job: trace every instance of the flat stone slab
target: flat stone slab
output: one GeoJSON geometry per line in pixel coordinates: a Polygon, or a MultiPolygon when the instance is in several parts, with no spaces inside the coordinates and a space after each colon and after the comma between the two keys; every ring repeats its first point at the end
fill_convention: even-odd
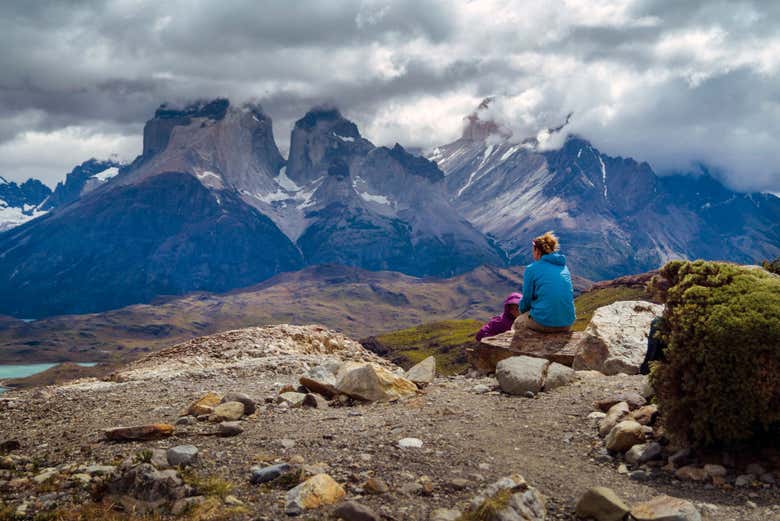
{"type": "Polygon", "coordinates": [[[523,327],[490,337],[483,338],[477,347],[466,350],[469,363],[479,372],[483,374],[495,373],[497,363],[502,360],[514,356],[527,356],[546,359],[569,367],[573,364],[576,348],[583,336],[583,332],[549,333],[540,333],[523,327]]]}

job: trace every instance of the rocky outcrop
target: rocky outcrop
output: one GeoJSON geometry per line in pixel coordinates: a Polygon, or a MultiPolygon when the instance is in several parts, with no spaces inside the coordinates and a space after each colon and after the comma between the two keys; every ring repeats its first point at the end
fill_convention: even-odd
{"type": "MultiPolygon", "coordinates": [[[[339,368],[344,361],[359,363],[371,363],[379,367],[395,368],[391,363],[366,350],[357,342],[341,334],[319,326],[278,325],[240,329],[196,338],[176,345],[145,357],[129,364],[122,370],[112,374],[112,380],[123,381],[172,378],[183,375],[203,375],[215,370],[241,369],[246,370],[283,372],[293,375],[305,373],[309,368],[324,365],[339,368]],[[191,363],[195,358],[200,362],[196,365],[191,363]]],[[[218,397],[211,397],[207,404],[213,403],[218,397]]]]}
{"type": "Polygon", "coordinates": [[[491,337],[483,338],[477,347],[467,349],[467,357],[472,367],[482,374],[489,374],[495,372],[496,366],[501,360],[514,356],[527,356],[541,358],[567,366],[572,366],[576,347],[583,337],[580,332],[552,333],[541,333],[522,327],[517,328],[491,337]]]}
{"type": "Polygon", "coordinates": [[[637,374],[647,350],[647,340],[651,321],[663,313],[663,305],[640,301],[621,301],[597,309],[581,340],[576,346],[576,351],[573,362],[573,367],[578,370],[596,370],[609,375],[621,373],[637,374]]]}

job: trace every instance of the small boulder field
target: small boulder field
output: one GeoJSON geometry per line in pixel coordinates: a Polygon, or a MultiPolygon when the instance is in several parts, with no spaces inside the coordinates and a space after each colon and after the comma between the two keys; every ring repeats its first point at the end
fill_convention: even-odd
{"type": "MultiPolygon", "coordinates": [[[[662,270],[656,289],[667,293],[661,305],[640,301],[617,302],[597,310],[585,331],[558,337],[545,346],[536,340],[523,344],[524,332],[511,331],[500,339],[487,339],[467,356],[476,363],[464,374],[441,376],[434,356],[402,369],[342,335],[318,326],[283,325],[236,330],[190,340],[134,362],[103,379],[89,378],[54,386],[15,390],[0,396],[0,520],[279,520],[288,519],[366,521],[544,521],[567,520],[624,521],[768,521],[780,519],[780,451],[771,414],[765,424],[750,422],[750,432],[716,429],[700,419],[713,414],[705,395],[700,397],[701,410],[685,400],[691,426],[668,421],[667,412],[682,410],[663,364],[682,363],[684,346],[675,327],[677,313],[692,306],[696,284],[717,276],[712,267],[690,264],[662,270]],[[659,315],[672,325],[663,331],[671,350],[649,377],[637,374],[646,348],[648,322],[659,315]],[[720,439],[720,434],[742,433],[742,438],[720,439]]],[[[764,337],[748,343],[766,367],[771,367],[773,353],[764,337]]],[[[727,391],[741,399],[749,395],[730,385],[732,375],[721,375],[727,391]]],[[[719,313],[717,301],[697,311],[702,318],[719,313]]],[[[772,394],[772,381],[757,379],[753,387],[772,394]]],[[[743,291],[760,289],[766,281],[760,273],[743,291]]],[[[738,368],[734,375],[757,377],[738,368]]],[[[746,411],[764,410],[756,403],[746,411]]]]}

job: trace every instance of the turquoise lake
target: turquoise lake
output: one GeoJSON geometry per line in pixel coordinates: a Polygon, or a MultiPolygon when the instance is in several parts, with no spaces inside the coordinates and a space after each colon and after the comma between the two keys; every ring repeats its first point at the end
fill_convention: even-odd
{"type": "MultiPolygon", "coordinates": [[[[7,379],[28,377],[51,368],[60,364],[52,363],[41,363],[39,364],[13,365],[0,365],[0,381],[7,379]]],[[[79,366],[89,367],[97,365],[96,363],[78,363],[79,366]]],[[[7,389],[0,386],[0,394],[7,389]]]]}

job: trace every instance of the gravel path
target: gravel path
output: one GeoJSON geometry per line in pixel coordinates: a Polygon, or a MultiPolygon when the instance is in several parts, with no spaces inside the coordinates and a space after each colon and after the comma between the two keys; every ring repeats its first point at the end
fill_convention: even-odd
{"type": "MultiPolygon", "coordinates": [[[[17,391],[5,396],[15,400],[15,407],[0,403],[0,440],[17,439],[22,443],[19,452],[37,460],[42,467],[74,462],[111,463],[147,448],[192,444],[200,448],[200,460],[194,470],[200,474],[220,475],[236,484],[233,494],[246,503],[249,511],[243,519],[284,520],[284,490],[249,484],[249,468],[262,463],[302,458],[307,463],[324,465],[331,476],[346,486],[347,494],[393,520],[425,520],[434,508],[461,508],[481,487],[507,474],[520,473],[547,497],[550,519],[573,519],[574,502],[588,488],[599,485],[611,487],[629,504],[664,493],[711,506],[704,519],[743,521],[780,520],[780,493],[777,486],[726,491],[707,487],[701,483],[681,482],[664,473],[641,483],[617,472],[618,461],[597,461],[594,455],[601,443],[588,417],[594,401],[622,390],[639,390],[642,377],[585,377],[570,385],[529,399],[496,393],[476,394],[472,389],[477,383],[495,385],[495,379],[439,378],[419,396],[403,402],[313,409],[287,409],[265,403],[256,414],[242,422],[245,432],[231,439],[208,436],[216,428],[204,422],[178,428],[173,437],[159,442],[114,444],[100,441],[100,428],[163,421],[173,423],[188,404],[208,391],[241,391],[263,402],[265,397],[273,396],[281,384],[295,382],[294,374],[274,374],[228,369],[202,377],[192,376],[182,379],[137,381],[17,391]],[[363,494],[362,484],[371,476],[388,483],[390,492],[378,495],[363,494]],[[419,438],[425,443],[421,449],[399,449],[396,442],[405,437],[419,438]],[[421,476],[428,476],[434,485],[431,495],[423,495],[415,484],[421,476]],[[465,489],[452,486],[455,478],[466,479],[465,489]],[[294,447],[284,449],[282,440],[294,440],[294,447]]],[[[12,505],[34,490],[10,492],[0,486],[0,498],[12,505]]],[[[328,508],[305,513],[300,519],[331,519],[328,508]]]]}

